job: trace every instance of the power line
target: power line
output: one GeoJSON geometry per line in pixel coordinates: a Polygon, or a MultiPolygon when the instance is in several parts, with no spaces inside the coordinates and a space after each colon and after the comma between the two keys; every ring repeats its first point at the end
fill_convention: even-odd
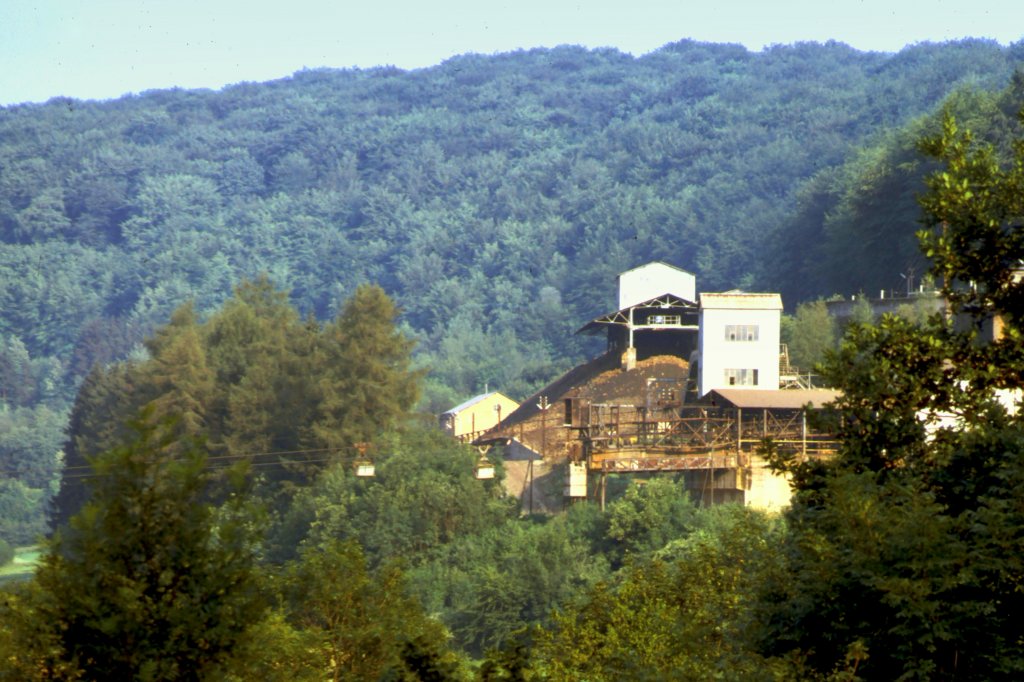
{"type": "MultiPolygon", "coordinates": [[[[363,455],[353,455],[341,457],[331,457],[332,454],[343,452],[349,448],[333,447],[329,448],[314,448],[291,450],[281,450],[208,456],[204,458],[205,469],[224,470],[232,463],[240,461],[248,461],[250,467],[256,468],[273,467],[284,468],[290,466],[295,466],[335,462],[339,463],[354,462],[367,457],[363,455]],[[306,457],[294,459],[281,459],[274,461],[254,461],[260,457],[281,457],[307,454],[306,457]],[[216,466],[209,466],[212,461],[216,466]]],[[[63,467],[61,480],[79,480],[99,477],[114,474],[110,473],[97,473],[90,464],[63,467]]],[[[4,473],[16,476],[21,472],[9,467],[4,473]]],[[[149,462],[156,463],[163,460],[153,457],[149,462]]]]}
{"type": "MultiPolygon", "coordinates": [[[[295,455],[302,454],[340,452],[345,448],[333,447],[335,448],[317,448],[294,450],[289,450],[271,451],[248,453],[241,453],[209,456],[205,457],[206,462],[228,460],[238,460],[242,459],[269,456],[295,455]]],[[[92,465],[87,464],[83,465],[66,466],[64,469],[65,472],[77,470],[88,470],[92,468],[92,465]]]]}

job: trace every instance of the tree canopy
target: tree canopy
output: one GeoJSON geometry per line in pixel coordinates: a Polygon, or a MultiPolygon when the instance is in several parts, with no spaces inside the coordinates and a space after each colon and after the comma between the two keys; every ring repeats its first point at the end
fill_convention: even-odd
{"type": "Polygon", "coordinates": [[[0,467],[15,474],[0,486],[0,537],[34,537],[63,467],[62,529],[48,545],[37,576],[0,593],[0,673],[18,678],[468,679],[475,659],[480,679],[1016,679],[1021,676],[1022,460],[1024,169],[1020,75],[1008,75],[1021,47],[965,41],[873,56],[837,44],[776,47],[755,55],[735,46],[677,43],[637,60],[611,50],[571,48],[452,60],[432,70],[306,71],[284,81],[205,92],[160,92],[104,103],[57,102],[0,110],[0,467]],[[835,458],[803,462],[773,456],[795,486],[792,506],[781,518],[738,507],[696,509],[681,484],[663,477],[625,488],[604,513],[582,504],[554,517],[521,517],[496,480],[474,479],[475,453],[421,424],[413,412],[421,390],[432,401],[473,392],[474,382],[499,380],[524,393],[588,347],[562,338],[575,321],[606,310],[597,292],[623,267],[658,257],[697,271],[703,289],[774,282],[797,298],[819,295],[906,264],[916,187],[924,188],[922,246],[955,316],[869,318],[861,309],[835,350],[818,301],[798,308],[787,336],[801,362],[817,362],[842,395],[820,418],[842,443],[835,458]],[[354,474],[356,454],[377,464],[372,481],[354,474]],[[64,467],[56,432],[70,414],[64,467]],[[933,105],[965,80],[940,111],[933,105]]]}
{"type": "MultiPolygon", "coordinates": [[[[919,171],[912,149],[919,121],[953,91],[978,93],[1005,85],[1022,58],[1021,47],[976,40],[910,46],[897,54],[864,53],[838,43],[774,46],[760,52],[686,40],[637,58],[615,51],[567,46],[488,56],[462,55],[431,69],[306,70],[272,83],[234,85],[218,92],[167,90],[98,103],[66,99],[0,108],[0,400],[13,408],[42,406],[64,417],[89,371],[141,353],[140,343],[189,299],[200,322],[231,298],[233,286],[266,273],[303,317],[331,320],[361,284],[377,283],[401,310],[397,323],[417,340],[415,365],[430,371],[422,393],[422,408],[438,413],[490,386],[521,399],[599,348],[571,330],[613,307],[615,274],[656,258],[695,272],[704,291],[738,287],[782,290],[788,307],[819,296],[885,288],[916,256],[913,239],[919,171]]],[[[289,433],[258,434],[260,416],[272,407],[251,394],[271,380],[254,372],[220,410],[253,411],[230,432],[235,447],[265,448],[265,441],[288,442],[289,433]]],[[[52,490],[18,477],[35,502],[27,512],[43,527],[52,490]]],[[[162,407],[197,399],[204,382],[201,367],[184,384],[162,407]]],[[[56,437],[48,422],[19,411],[16,426],[48,431],[38,441],[56,437]]],[[[209,416],[191,412],[179,426],[186,430],[209,416]]],[[[232,371],[207,356],[207,371],[232,371]]],[[[173,352],[194,353],[184,337],[173,352]]],[[[227,325],[245,323],[241,309],[227,325]]],[[[323,413],[324,424],[343,416],[323,413]]]]}
{"type": "Polygon", "coordinates": [[[263,612],[252,554],[259,539],[249,515],[221,513],[206,501],[208,476],[203,449],[178,437],[175,457],[165,456],[170,432],[142,425],[137,440],[96,457],[90,479],[92,496],[55,540],[35,576],[34,610],[4,608],[6,618],[17,624],[20,644],[6,653],[5,669],[21,671],[29,679],[80,679],[205,679],[226,663],[252,621],[263,612]]]}
{"type": "Polygon", "coordinates": [[[939,133],[923,140],[920,147],[942,165],[928,179],[929,192],[921,198],[927,220],[919,239],[955,315],[936,315],[923,325],[886,315],[877,326],[854,325],[825,365],[830,380],[844,392],[824,418],[841,440],[839,455],[830,461],[782,465],[794,475],[795,492],[785,547],[789,569],[775,597],[781,603],[768,649],[776,653],[797,652],[818,675],[843,668],[872,679],[1014,679],[1022,673],[1019,645],[1024,639],[1016,614],[1020,607],[1022,517],[1020,505],[1024,471],[1024,424],[1020,410],[1024,371],[1021,317],[1024,288],[1019,275],[1024,258],[1024,204],[1024,136],[1017,127],[1011,157],[1003,160],[990,144],[979,143],[947,113],[939,133]],[[981,330],[998,317],[999,337],[981,337],[981,330]]]}
{"type": "Polygon", "coordinates": [[[358,288],[335,320],[325,325],[301,318],[284,293],[276,289],[267,278],[241,284],[223,308],[201,323],[188,302],[146,342],[149,358],[94,370],[84,383],[71,414],[67,451],[67,475],[58,500],[60,515],[68,519],[81,502],[84,490],[75,474],[86,471],[89,458],[118,445],[125,436],[123,425],[141,415],[153,425],[171,424],[169,450],[191,438],[202,437],[219,462],[250,461],[268,481],[309,477],[332,461],[351,461],[358,443],[367,448],[407,420],[418,395],[419,373],[411,368],[412,341],[395,328],[396,307],[380,288],[368,285],[358,288]]]}

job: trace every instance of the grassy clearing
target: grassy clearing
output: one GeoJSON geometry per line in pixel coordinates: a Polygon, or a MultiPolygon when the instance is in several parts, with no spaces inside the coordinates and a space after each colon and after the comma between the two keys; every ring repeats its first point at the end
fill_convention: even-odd
{"type": "Polygon", "coordinates": [[[0,567],[0,583],[10,580],[29,578],[33,573],[42,553],[42,548],[37,545],[24,547],[16,548],[15,558],[12,562],[0,567]]]}

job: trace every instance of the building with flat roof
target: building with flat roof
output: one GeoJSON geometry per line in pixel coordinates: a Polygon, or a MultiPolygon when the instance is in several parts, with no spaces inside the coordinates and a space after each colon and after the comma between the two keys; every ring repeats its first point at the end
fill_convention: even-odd
{"type": "Polygon", "coordinates": [[[782,303],[780,294],[732,291],[723,293],[700,293],[697,374],[699,395],[704,396],[711,390],[720,388],[755,389],[775,389],[779,388],[780,334],[782,303]]]}

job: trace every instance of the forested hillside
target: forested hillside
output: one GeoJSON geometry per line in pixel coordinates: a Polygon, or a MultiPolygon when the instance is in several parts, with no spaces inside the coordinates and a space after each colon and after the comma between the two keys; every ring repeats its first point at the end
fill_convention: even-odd
{"type": "Polygon", "coordinates": [[[862,291],[876,296],[879,289],[898,290],[907,287],[900,274],[924,273],[928,265],[913,236],[921,214],[918,198],[925,192],[925,177],[938,166],[919,151],[919,139],[940,132],[943,112],[952,113],[983,140],[993,145],[1004,160],[1011,152],[1016,115],[1024,104],[1024,70],[1016,71],[1008,88],[994,92],[976,88],[959,89],[944,102],[942,110],[914,119],[900,127],[889,129],[855,152],[844,164],[820,171],[800,188],[793,212],[783,221],[778,242],[772,245],[772,255],[788,267],[765,271],[764,285],[782,292],[785,300],[791,302],[809,297],[862,291]]]}
{"type": "Polygon", "coordinates": [[[940,166],[926,178],[920,244],[944,297],[970,325],[939,315],[923,320],[888,314],[876,324],[853,322],[822,368],[839,397],[809,417],[837,436],[837,450],[827,458],[804,458],[761,444],[774,469],[790,473],[794,496],[788,509],[773,515],[736,504],[696,508],[683,483],[664,473],[615,488],[607,507],[577,503],[556,516],[522,517],[496,477],[478,481],[471,468],[478,454],[410,413],[419,373],[410,367],[410,344],[393,326],[394,306],[379,286],[359,286],[333,322],[304,321],[265,278],[240,286],[220,309],[200,323],[187,303],[145,344],[150,356],[91,373],[74,410],[75,444],[108,448],[69,474],[90,489],[87,502],[49,542],[33,578],[0,585],[0,677],[22,680],[132,679],[317,680],[776,680],[1016,680],[1021,678],[1024,461],[1024,282],[1018,276],[1024,250],[1024,109],[1012,127],[1012,155],[982,142],[951,115],[918,144],[940,166]],[[977,331],[994,314],[1002,319],[1002,334],[983,342],[977,331]],[[377,475],[363,478],[352,464],[371,456],[377,475]],[[134,426],[112,434],[133,413],[134,426]]]}
{"type": "Polygon", "coordinates": [[[123,679],[636,680],[1014,680],[1022,678],[1024,551],[1024,280],[1024,76],[1011,73],[1013,50],[974,42],[912,48],[896,56],[860,55],[838,45],[779,48],[755,55],[730,47],[677,45],[640,60],[570,49],[457,60],[424,72],[319,73],[216,93],[161,93],[103,104],[65,102],[3,110],[1,144],[38,153],[4,157],[3,386],[0,497],[0,563],[47,527],[44,514],[63,469],[60,503],[70,520],[43,544],[35,575],[0,584],[0,677],[24,680],[123,679]],[[823,301],[805,304],[787,324],[808,357],[813,347],[834,347],[820,368],[839,396],[809,417],[838,440],[829,458],[798,458],[762,442],[760,453],[792,480],[792,505],[779,515],[735,505],[696,509],[683,484],[662,473],[642,482],[613,479],[607,509],[579,503],[554,516],[522,516],[497,476],[476,478],[479,453],[441,434],[416,403],[424,385],[434,401],[503,377],[521,392],[588,348],[561,342],[565,328],[610,304],[603,293],[617,269],[656,256],[693,268],[705,287],[779,286],[795,299],[851,283],[875,286],[908,257],[926,262],[957,316],[855,316],[836,348],[823,301]],[[715,87],[685,105],[649,76],[684,56],[707,55],[715,87]],[[911,94],[930,83],[936,99],[891,111],[888,98],[842,107],[859,81],[861,97],[889,81],[911,94]],[[811,88],[834,116],[820,129],[783,90],[846,78],[850,88],[811,88]],[[769,65],[789,73],[807,55],[833,55],[830,68],[772,80],[769,65]],[[507,80],[533,95],[471,99],[507,80]],[[265,106],[249,123],[231,121],[253,109],[215,106],[232,97],[265,106]],[[920,257],[903,250],[920,218],[920,257]],[[983,341],[978,332],[996,315],[1001,333],[983,341]],[[842,111],[849,138],[833,137],[842,111]]]}
{"type": "MultiPolygon", "coordinates": [[[[489,385],[519,397],[596,349],[569,335],[577,325],[612,307],[614,274],[648,260],[662,259],[695,272],[703,291],[740,286],[781,288],[790,304],[813,296],[890,286],[898,275],[872,251],[855,254],[865,260],[863,282],[852,276],[859,268],[844,247],[862,215],[885,205],[859,199],[860,170],[885,157],[895,130],[928,113],[957,88],[1001,88],[1024,57],[1024,46],[971,41],[911,46],[895,55],[859,52],[841,44],[777,46],[755,54],[739,46],[679,42],[638,59],[615,51],[565,47],[491,56],[462,55],[431,69],[315,70],[272,83],[235,85],[220,91],[155,91],[104,103],[61,99],[0,109],[0,433],[0,483],[5,535],[20,540],[45,528],[39,512],[53,493],[60,466],[61,429],[78,385],[94,365],[148,353],[140,341],[189,298],[199,320],[212,314],[240,281],[266,273],[302,313],[330,319],[360,283],[377,283],[400,305],[404,330],[417,341],[416,362],[430,370],[424,389],[424,409],[447,407],[489,385]]],[[[894,244],[911,245],[916,215],[908,209],[878,224],[894,244]]]]}

